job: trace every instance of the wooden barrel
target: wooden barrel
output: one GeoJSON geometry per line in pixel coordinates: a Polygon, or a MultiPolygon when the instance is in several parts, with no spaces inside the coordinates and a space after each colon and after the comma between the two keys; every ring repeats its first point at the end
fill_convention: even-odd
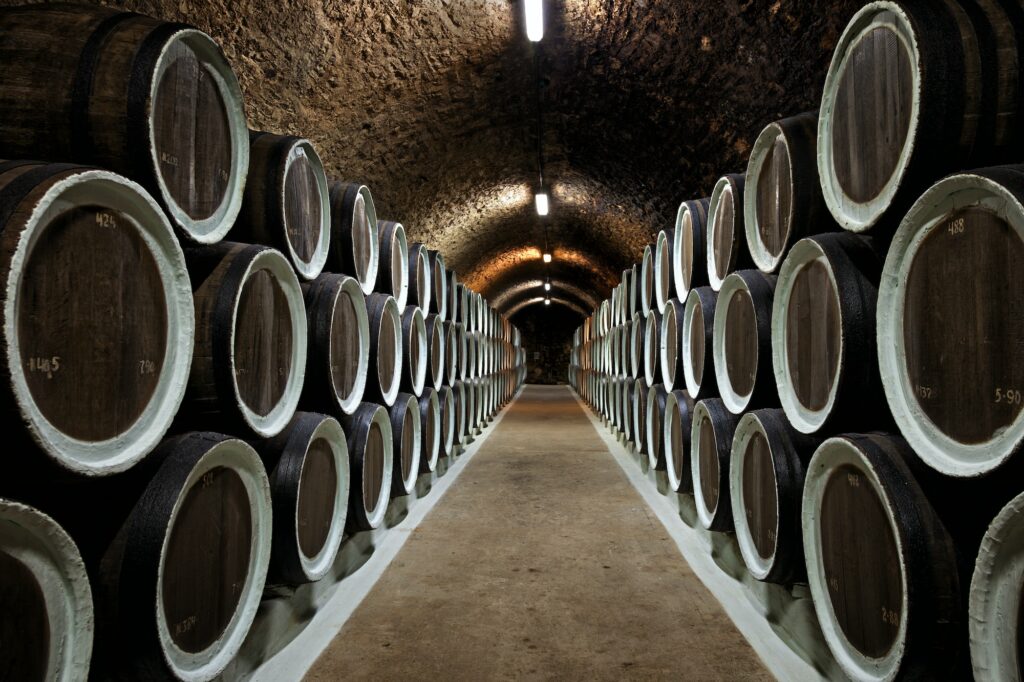
{"type": "Polygon", "coordinates": [[[730,412],[721,399],[713,398],[697,402],[693,411],[691,431],[691,482],[699,521],[705,529],[722,532],[733,531],[733,517],[730,496],[729,477],[732,443],[740,417],[730,412]]]}
{"type": "Polygon", "coordinates": [[[351,532],[368,531],[378,528],[383,522],[390,499],[393,474],[393,457],[392,428],[387,408],[371,403],[364,402],[350,415],[343,416],[340,421],[347,437],[351,477],[347,522],[351,532]]]}
{"type": "Polygon", "coordinates": [[[638,290],[641,314],[646,318],[653,306],[654,286],[654,255],[651,245],[646,245],[644,249],[639,276],[640,280],[638,290]]]}
{"type": "Polygon", "coordinates": [[[902,1],[870,2],[852,18],[839,41],[825,83],[818,126],[818,164],[824,198],[840,226],[855,232],[865,232],[882,223],[895,223],[918,194],[941,175],[954,169],[1020,159],[1021,135],[1021,36],[1024,20],[1016,3],[942,1],[925,3],[902,1]]]}
{"type": "Polygon", "coordinates": [[[994,470],[1021,450],[1024,439],[1024,356],[1015,351],[1024,330],[1024,300],[1013,293],[1018,289],[1013,269],[1024,264],[1024,168],[1006,167],[954,175],[936,184],[914,205],[900,225],[886,259],[878,299],[878,351],[880,368],[889,405],[901,432],[921,458],[933,468],[953,476],[978,476],[994,470]]]}
{"type": "Polygon", "coordinates": [[[683,346],[683,325],[685,314],[685,305],[675,298],[667,302],[661,325],[660,348],[660,357],[661,379],[667,391],[671,392],[675,386],[683,384],[683,373],[680,359],[683,346]]]}
{"type": "Polygon", "coordinates": [[[692,488],[690,469],[691,465],[689,460],[693,410],[696,404],[685,390],[675,390],[666,394],[665,409],[663,420],[663,443],[665,466],[670,488],[677,492],[688,492],[692,488]]]}
{"type": "Polygon", "coordinates": [[[8,473],[46,463],[81,474],[104,475],[128,469],[154,448],[168,429],[181,403],[192,359],[194,312],[182,251],[165,216],[141,187],[109,172],[65,165],[45,165],[23,162],[0,162],[0,272],[3,276],[4,350],[0,357],[7,380],[0,392],[0,404],[11,423],[22,422],[26,432],[9,428],[7,439],[31,439],[43,456],[37,457],[35,448],[22,448],[18,457],[8,457],[8,473]]]}
{"type": "Polygon", "coordinates": [[[346,183],[334,181],[330,183],[329,190],[331,229],[331,238],[327,269],[354,277],[359,283],[364,294],[369,296],[374,290],[377,282],[379,262],[379,242],[378,221],[372,196],[368,187],[357,183],[346,183]]]}
{"type": "Polygon", "coordinates": [[[1020,568],[1024,554],[1024,518],[1024,493],[1011,500],[992,521],[983,539],[973,569],[969,599],[969,629],[970,651],[974,679],[989,681],[1020,679],[1020,650],[1024,625],[1022,605],[1024,601],[1020,577],[1020,568]]]}
{"type": "Polygon", "coordinates": [[[368,361],[369,370],[363,400],[378,402],[386,406],[392,405],[398,393],[405,363],[403,352],[403,341],[404,335],[402,315],[393,296],[384,294],[374,293],[366,297],[366,303],[370,335],[370,343],[368,361]]]}
{"type": "Polygon", "coordinates": [[[710,287],[717,291],[721,289],[725,279],[732,272],[752,267],[753,263],[745,238],[742,213],[744,197],[745,176],[741,174],[725,175],[718,180],[710,200],[706,236],[706,265],[710,287]]]}
{"type": "Polygon", "coordinates": [[[378,221],[378,244],[379,262],[376,288],[378,292],[393,295],[400,309],[404,309],[407,305],[409,285],[409,277],[408,244],[405,230],[401,223],[390,221],[378,221]]]}
{"type": "Polygon", "coordinates": [[[303,388],[307,354],[307,319],[302,290],[289,261],[279,251],[261,246],[222,242],[215,245],[188,249],[187,259],[195,303],[196,331],[194,354],[183,416],[192,424],[271,437],[281,432],[293,417],[303,388]]]}
{"type": "Polygon", "coordinates": [[[445,336],[445,324],[438,314],[431,314],[425,318],[425,331],[427,342],[427,385],[438,391],[445,380],[445,363],[449,350],[445,336]]]}
{"type": "Polygon", "coordinates": [[[661,353],[660,345],[661,337],[661,329],[663,322],[663,315],[653,308],[648,313],[646,317],[644,337],[644,376],[648,387],[654,385],[660,376],[659,360],[661,353]]]}
{"type": "Polygon", "coordinates": [[[350,414],[359,406],[364,394],[369,366],[370,338],[366,301],[356,280],[345,275],[323,274],[313,282],[303,287],[307,314],[308,344],[306,373],[301,403],[306,409],[332,414],[341,413],[350,414]]]}
{"type": "Polygon", "coordinates": [[[457,437],[456,433],[457,423],[455,396],[453,389],[449,386],[442,386],[438,392],[438,396],[440,415],[440,456],[447,457],[452,456],[457,442],[457,437]]]}
{"type": "Polygon", "coordinates": [[[629,329],[629,352],[628,365],[630,378],[636,379],[642,377],[644,358],[644,337],[646,330],[646,320],[642,317],[640,312],[634,312],[629,329]]]}
{"type": "Polygon", "coordinates": [[[119,677],[134,679],[180,679],[211,680],[221,673],[241,647],[261,601],[272,544],[272,516],[270,488],[264,465],[252,447],[240,440],[208,432],[192,432],[166,441],[153,452],[159,467],[105,555],[100,566],[98,608],[110,664],[119,670],[119,677]]]}
{"type": "Polygon", "coordinates": [[[469,342],[464,323],[460,322],[455,325],[453,332],[453,336],[455,340],[458,355],[457,366],[457,378],[464,381],[469,378],[469,342]]]}
{"type": "Polygon", "coordinates": [[[442,323],[442,334],[445,340],[444,365],[444,384],[451,387],[458,378],[459,366],[460,359],[459,355],[459,345],[462,339],[459,335],[455,322],[449,320],[442,323]]]}
{"type": "Polygon", "coordinates": [[[464,445],[468,443],[470,433],[466,386],[464,381],[460,380],[453,383],[452,389],[455,405],[455,423],[456,441],[458,445],[464,445]]]}
{"type": "Polygon", "coordinates": [[[736,537],[744,561],[750,573],[758,580],[786,584],[803,578],[805,574],[800,511],[801,499],[807,463],[822,439],[804,435],[797,431],[787,422],[784,412],[778,409],[764,409],[746,413],[738,422],[732,444],[729,483],[736,537]]]}
{"type": "Polygon", "coordinates": [[[0,626],[0,651],[4,652],[2,670],[5,679],[30,681],[59,680],[70,682],[84,682],[88,676],[93,647],[94,619],[93,600],[86,568],[77,547],[65,531],[50,517],[35,509],[20,503],[0,498],[0,612],[3,616],[0,626]]]}
{"type": "Polygon", "coordinates": [[[478,350],[478,340],[475,332],[467,332],[464,336],[466,345],[465,348],[466,352],[465,355],[466,361],[464,367],[460,367],[461,378],[466,381],[476,378],[478,363],[477,358],[478,350]]]}
{"type": "Polygon", "coordinates": [[[685,300],[692,288],[708,285],[706,232],[710,198],[682,202],[678,210],[675,225],[675,238],[672,244],[672,271],[676,299],[685,300]]]}
{"type": "Polygon", "coordinates": [[[852,679],[943,679],[950,673],[961,643],[964,617],[953,542],[907,466],[915,456],[902,439],[877,434],[864,436],[850,435],[824,441],[809,462],[802,498],[802,526],[808,579],[822,634],[840,666],[852,679]]]}
{"type": "Polygon", "coordinates": [[[320,274],[327,262],[331,236],[327,179],[319,156],[311,143],[303,138],[251,131],[250,168],[241,212],[230,233],[230,238],[234,241],[272,246],[286,255],[301,278],[311,281],[320,274]]]}
{"type": "Polygon", "coordinates": [[[701,399],[718,396],[718,387],[715,372],[713,351],[709,353],[709,347],[714,348],[714,319],[718,296],[711,286],[693,288],[687,298],[684,310],[681,337],[682,345],[681,360],[683,377],[687,392],[695,399],[701,399]]]}
{"type": "Polygon", "coordinates": [[[249,164],[249,139],[241,92],[237,79],[221,50],[208,35],[192,27],[101,7],[63,5],[59,6],[4,8],[0,24],[0,90],[6,94],[0,106],[0,148],[8,157],[70,161],[98,165],[136,180],[156,198],[180,233],[189,240],[206,244],[221,240],[239,215],[249,164]]]}
{"type": "Polygon", "coordinates": [[[349,500],[349,455],[347,439],[340,424],[334,418],[316,413],[298,412],[286,429],[276,437],[259,442],[256,446],[269,475],[273,517],[273,534],[268,578],[271,582],[295,585],[317,581],[326,576],[332,567],[344,534],[349,500]]]}
{"type": "Polygon", "coordinates": [[[479,419],[479,408],[480,410],[479,397],[475,379],[469,379],[464,382],[465,410],[466,427],[469,437],[478,433],[479,419]]]}
{"type": "Polygon", "coordinates": [[[410,298],[408,304],[419,307],[424,311],[430,310],[433,287],[433,282],[431,274],[430,262],[427,249],[423,244],[414,242],[409,244],[409,251],[408,264],[410,287],[410,298]]]}
{"type": "Polygon", "coordinates": [[[402,335],[402,345],[400,379],[400,389],[413,394],[417,397],[421,395],[426,384],[430,348],[423,313],[419,307],[408,305],[401,315],[402,335]]]}
{"type": "Polygon", "coordinates": [[[780,269],[772,315],[772,352],[774,372],[780,400],[790,422],[803,433],[848,431],[872,428],[890,423],[878,367],[876,344],[876,304],[882,261],[867,237],[844,232],[814,236],[797,242],[780,269]]]}
{"type": "Polygon", "coordinates": [[[635,438],[632,414],[633,414],[633,400],[635,389],[635,380],[627,378],[622,380],[621,379],[620,402],[621,425],[620,429],[626,442],[633,442],[635,438]]]}
{"type": "Polygon", "coordinates": [[[419,469],[421,473],[433,472],[436,468],[441,452],[441,441],[443,436],[440,404],[437,391],[433,388],[427,388],[419,401],[419,419],[421,430],[419,469]]]}
{"type": "Polygon", "coordinates": [[[646,423],[649,387],[643,379],[638,379],[634,384],[632,411],[633,431],[637,454],[642,455],[648,455],[648,447],[646,423]]]}
{"type": "Polygon", "coordinates": [[[443,322],[447,318],[448,302],[449,298],[447,288],[449,279],[443,255],[439,251],[427,249],[430,270],[432,277],[432,291],[430,312],[437,314],[443,322]]]}
{"type": "Polygon", "coordinates": [[[673,277],[673,265],[672,260],[675,236],[675,229],[669,229],[658,232],[654,253],[653,275],[654,283],[654,300],[659,312],[664,313],[669,300],[673,297],[672,293],[673,277]]]}
{"type": "Polygon", "coordinates": [[[839,229],[830,213],[822,195],[817,166],[817,112],[808,112],[769,124],[761,133],[752,148],[746,174],[750,190],[744,194],[743,208],[746,240],[754,265],[763,272],[774,273],[792,245],[805,236],[839,229]]]}
{"type": "Polygon", "coordinates": [[[445,321],[454,322],[458,319],[458,308],[460,303],[461,295],[459,288],[457,273],[453,270],[447,270],[448,283],[447,281],[448,300],[445,321]]]}
{"type": "Polygon", "coordinates": [[[664,430],[663,426],[665,419],[667,393],[664,386],[659,383],[650,387],[648,391],[646,405],[647,409],[644,424],[646,435],[648,462],[650,468],[658,470],[666,470],[666,461],[664,449],[664,430]]]}
{"type": "Polygon", "coordinates": [[[778,405],[778,396],[771,360],[771,329],[773,300],[776,278],[756,270],[745,270],[728,275],[717,298],[713,334],[713,351],[716,380],[720,395],[726,407],[736,415],[748,409],[778,405]]]}

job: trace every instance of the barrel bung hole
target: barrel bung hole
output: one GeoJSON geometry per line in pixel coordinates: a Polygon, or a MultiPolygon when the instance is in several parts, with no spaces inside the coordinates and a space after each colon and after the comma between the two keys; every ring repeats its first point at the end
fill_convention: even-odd
{"type": "Polygon", "coordinates": [[[268,270],[260,269],[251,273],[244,283],[239,299],[235,323],[233,362],[238,393],[246,406],[260,416],[267,416],[281,400],[291,375],[293,336],[291,312],[285,290],[276,276],[268,270]]]}
{"type": "Polygon", "coordinates": [[[206,650],[222,635],[233,617],[248,579],[253,532],[249,499],[244,483],[236,472],[226,467],[214,467],[204,474],[187,490],[170,527],[162,568],[162,597],[165,622],[172,640],[183,652],[196,653],[206,650]]]}
{"type": "Polygon", "coordinates": [[[841,348],[841,321],[838,296],[831,278],[828,263],[820,256],[804,265],[796,272],[786,306],[786,355],[791,384],[800,403],[809,410],[819,411],[826,406],[838,373],[841,348]]]}
{"type": "Polygon", "coordinates": [[[175,40],[163,56],[168,65],[160,78],[153,101],[152,120],[157,168],[163,182],[178,207],[195,220],[203,220],[213,216],[226,199],[230,179],[233,175],[232,135],[226,107],[217,79],[207,65],[200,60],[185,40],[175,40]]]}
{"type": "Polygon", "coordinates": [[[1024,403],[1024,353],[1019,352],[1024,339],[1024,300],[1019,294],[1019,276],[1024,266],[1024,243],[1016,231],[1003,219],[989,210],[974,207],[953,212],[931,229],[913,257],[906,283],[903,328],[907,375],[917,403],[936,427],[954,440],[969,444],[983,443],[1017,421],[1024,403]]]}
{"type": "MultiPolygon", "coordinates": [[[[889,182],[897,168],[907,142],[910,128],[915,82],[910,54],[904,42],[891,27],[879,26],[862,35],[856,43],[850,46],[845,68],[836,85],[832,122],[832,161],[837,180],[844,193],[854,202],[865,203],[877,197],[889,182]]],[[[891,12],[883,12],[877,21],[897,22],[891,12]]]]}
{"type": "Polygon", "coordinates": [[[152,253],[129,217],[95,206],[81,206],[62,212],[43,228],[26,260],[18,292],[18,342],[25,380],[36,407],[48,422],[68,436],[85,441],[103,441],[114,438],[132,426],[146,409],[158,385],[164,362],[168,333],[168,315],[161,275],[152,253]]]}
{"type": "Polygon", "coordinates": [[[836,468],[827,481],[822,496],[818,522],[820,526],[822,570],[836,619],[848,641],[866,657],[881,658],[891,650],[897,639],[903,606],[902,561],[896,544],[893,527],[872,483],[859,468],[847,464],[836,468]]]}
{"type": "Polygon", "coordinates": [[[297,521],[299,548],[308,559],[314,559],[324,547],[338,510],[334,509],[337,489],[337,472],[333,451],[330,444],[324,438],[317,438],[312,441],[304,458],[300,481],[297,509],[297,521]]]}
{"type": "Polygon", "coordinates": [[[733,391],[739,396],[749,396],[754,388],[758,365],[758,344],[757,323],[753,302],[748,291],[742,288],[736,290],[729,299],[726,314],[724,338],[724,351],[727,372],[733,391]]]}
{"type": "Polygon", "coordinates": [[[288,167],[285,179],[285,221],[287,237],[292,248],[301,261],[308,263],[312,261],[321,237],[323,199],[317,173],[308,155],[303,147],[298,147],[295,156],[288,167]]]}
{"type": "Polygon", "coordinates": [[[777,542],[778,514],[777,484],[770,445],[761,431],[754,431],[746,445],[743,455],[742,482],[743,506],[745,511],[747,527],[759,555],[766,560],[774,556],[777,542]]]}
{"type": "Polygon", "coordinates": [[[3,659],[0,663],[0,679],[33,682],[42,682],[48,678],[49,656],[51,634],[45,599],[42,589],[33,572],[15,556],[0,550],[0,615],[0,650],[3,654],[3,659]]]}

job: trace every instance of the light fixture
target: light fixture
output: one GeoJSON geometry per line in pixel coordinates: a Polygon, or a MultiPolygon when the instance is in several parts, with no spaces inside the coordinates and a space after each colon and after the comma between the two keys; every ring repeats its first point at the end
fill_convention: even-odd
{"type": "Polygon", "coordinates": [[[525,0],[525,10],[526,30],[528,39],[533,42],[539,42],[542,38],[544,33],[543,10],[543,4],[542,0],[525,0]]]}
{"type": "Polygon", "coordinates": [[[551,291],[551,283],[547,280],[544,284],[544,290],[547,291],[551,291]]]}
{"type": "Polygon", "coordinates": [[[535,196],[536,209],[539,216],[547,216],[549,213],[549,199],[546,192],[540,191],[535,196]]]}
{"type": "Polygon", "coordinates": [[[550,253],[544,253],[543,256],[543,262],[545,263],[549,263],[552,261],[552,257],[550,253]]]}
{"type": "Polygon", "coordinates": [[[545,298],[544,302],[546,306],[549,306],[551,303],[551,299],[549,298],[545,298]]]}

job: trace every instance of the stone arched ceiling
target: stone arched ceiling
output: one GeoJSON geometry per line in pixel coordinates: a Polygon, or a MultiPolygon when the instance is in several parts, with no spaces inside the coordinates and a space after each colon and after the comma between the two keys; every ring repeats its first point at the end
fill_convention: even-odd
{"type": "Polygon", "coordinates": [[[199,26],[218,39],[242,81],[251,128],[306,136],[316,144],[332,176],[366,182],[374,193],[380,218],[401,220],[412,239],[441,250],[462,279],[491,299],[518,305],[524,300],[523,283],[553,279],[558,297],[580,307],[604,298],[660,227],[671,224],[680,200],[708,195],[717,175],[744,169],[747,152],[764,123],[816,107],[835,40],[858,5],[854,0],[545,0],[546,33],[538,48],[526,41],[520,1],[493,0],[107,0],[109,4],[199,26]],[[534,213],[532,192],[537,176],[534,57],[538,58],[544,86],[546,178],[552,193],[551,216],[542,220],[534,213]],[[546,226],[554,261],[548,268],[539,260],[546,226]]]}

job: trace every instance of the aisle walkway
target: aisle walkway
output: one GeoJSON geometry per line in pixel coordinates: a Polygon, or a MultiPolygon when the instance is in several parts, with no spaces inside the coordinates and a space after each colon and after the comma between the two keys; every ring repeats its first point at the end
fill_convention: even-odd
{"type": "Polygon", "coordinates": [[[527,387],[445,498],[415,532],[359,608],[309,672],[306,680],[399,679],[479,680],[502,679],[670,679],[719,680],[771,679],[768,673],[709,592],[692,573],[672,542],[623,474],[571,393],[564,387],[527,387]]]}

